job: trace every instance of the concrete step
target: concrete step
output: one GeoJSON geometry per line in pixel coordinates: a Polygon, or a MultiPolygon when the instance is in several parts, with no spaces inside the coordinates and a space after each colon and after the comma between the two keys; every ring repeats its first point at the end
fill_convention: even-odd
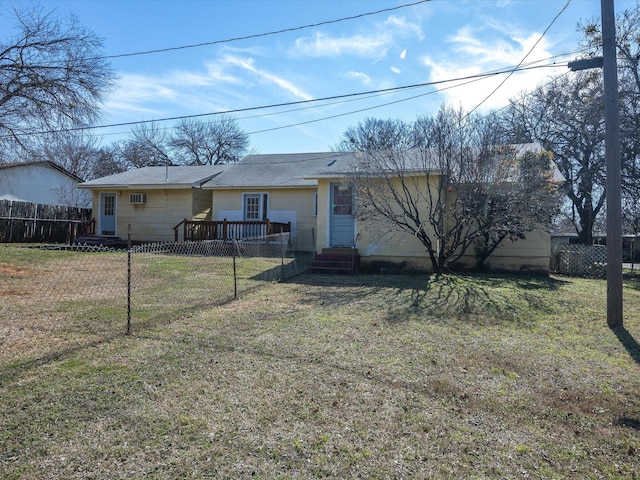
{"type": "Polygon", "coordinates": [[[315,256],[309,270],[312,273],[352,274],[357,273],[360,262],[360,255],[351,253],[347,254],[341,254],[335,253],[327,254],[323,253],[315,256]]]}

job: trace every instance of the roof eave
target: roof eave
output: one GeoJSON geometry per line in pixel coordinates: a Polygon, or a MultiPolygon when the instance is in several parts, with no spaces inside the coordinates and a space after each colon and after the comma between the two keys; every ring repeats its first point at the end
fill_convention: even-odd
{"type": "Polygon", "coordinates": [[[90,189],[103,189],[107,188],[112,189],[135,190],[145,190],[182,189],[199,188],[198,183],[194,184],[186,183],[182,184],[170,183],[165,184],[98,184],[86,185],[80,184],[77,188],[90,189]]]}
{"type": "Polygon", "coordinates": [[[258,189],[271,189],[269,190],[278,189],[282,190],[285,189],[293,189],[316,188],[318,184],[297,184],[295,185],[223,185],[205,186],[201,188],[204,190],[235,190],[258,189]]]}

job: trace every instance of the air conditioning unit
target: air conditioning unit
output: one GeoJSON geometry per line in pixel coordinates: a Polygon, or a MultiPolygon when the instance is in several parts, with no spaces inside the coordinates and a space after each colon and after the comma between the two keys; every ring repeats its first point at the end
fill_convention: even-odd
{"type": "Polygon", "coordinates": [[[147,198],[146,194],[142,193],[131,193],[129,199],[130,197],[130,203],[136,205],[141,205],[146,204],[147,198]]]}

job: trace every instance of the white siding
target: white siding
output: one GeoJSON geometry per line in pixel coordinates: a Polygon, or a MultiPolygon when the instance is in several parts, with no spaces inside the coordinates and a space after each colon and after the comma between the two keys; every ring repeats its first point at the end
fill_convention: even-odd
{"type": "Polygon", "coordinates": [[[40,164],[29,164],[0,168],[0,199],[28,202],[42,204],[80,207],[85,208],[91,205],[91,193],[77,189],[77,182],[67,175],[45,163],[40,164]]]}

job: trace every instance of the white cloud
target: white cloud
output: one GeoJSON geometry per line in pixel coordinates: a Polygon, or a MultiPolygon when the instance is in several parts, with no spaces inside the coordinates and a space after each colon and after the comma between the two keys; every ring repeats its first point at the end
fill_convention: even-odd
{"type": "MultiPolygon", "coordinates": [[[[501,65],[517,65],[535,44],[540,37],[539,33],[532,33],[527,38],[516,36],[498,38],[496,35],[491,41],[479,35],[475,36],[470,27],[465,27],[449,38],[452,48],[458,55],[462,54],[477,64],[482,63],[493,63],[501,65]]],[[[551,55],[548,50],[548,45],[544,37],[527,58],[527,61],[537,60],[551,55]]]]}
{"type": "Polygon", "coordinates": [[[401,73],[401,70],[398,68],[394,66],[393,66],[391,68],[390,66],[390,70],[394,73],[399,74],[401,73]]]}
{"type": "Polygon", "coordinates": [[[228,55],[223,59],[227,64],[237,66],[255,75],[260,81],[273,84],[284,90],[295,97],[305,100],[310,100],[314,98],[302,90],[289,81],[279,76],[258,68],[254,66],[255,61],[251,58],[246,58],[228,55]]]}
{"type": "Polygon", "coordinates": [[[400,59],[404,60],[406,57],[407,51],[406,47],[405,50],[404,48],[400,54],[400,59]]]}
{"type": "Polygon", "coordinates": [[[390,16],[383,24],[383,30],[387,31],[390,29],[394,31],[396,36],[414,36],[421,40],[424,38],[421,27],[417,23],[410,22],[403,18],[394,16],[390,16]]]}
{"type": "Polygon", "coordinates": [[[119,96],[116,94],[105,100],[103,104],[106,111],[111,113],[118,112],[126,112],[144,116],[147,117],[158,117],[164,113],[159,110],[151,108],[148,106],[140,105],[131,102],[129,98],[119,96]]]}
{"type": "Polygon", "coordinates": [[[225,71],[224,66],[213,62],[209,62],[206,67],[207,67],[207,80],[210,81],[210,84],[225,83],[234,85],[238,85],[242,83],[242,78],[233,75],[225,71]]]}
{"type": "Polygon", "coordinates": [[[467,110],[474,109],[483,101],[481,111],[493,108],[500,108],[506,105],[508,99],[514,97],[521,92],[535,89],[550,72],[542,70],[533,70],[516,73],[509,78],[493,93],[502,81],[506,78],[507,74],[479,79],[474,81],[470,77],[484,73],[488,70],[478,65],[466,66],[442,63],[438,63],[425,56],[421,62],[430,69],[430,81],[443,82],[458,78],[468,78],[464,80],[460,80],[439,84],[436,88],[441,90],[446,99],[445,103],[462,107],[467,110]]]}
{"type": "MultiPolygon", "coordinates": [[[[431,81],[442,81],[476,75],[507,67],[514,67],[523,62],[527,64],[551,57],[551,47],[546,38],[542,38],[540,33],[525,34],[513,26],[485,18],[483,22],[458,29],[455,34],[448,38],[448,48],[437,54],[421,57],[421,63],[429,69],[431,81]]],[[[437,88],[448,88],[441,93],[446,97],[446,104],[459,105],[466,109],[473,109],[486,98],[490,96],[482,105],[481,109],[495,108],[504,106],[508,99],[525,90],[533,90],[551,73],[545,69],[518,72],[514,74],[492,94],[508,74],[483,79],[471,83],[467,80],[457,82],[467,84],[449,88],[456,83],[441,85],[437,88]]]]}
{"type": "Polygon", "coordinates": [[[388,38],[376,36],[366,36],[358,35],[350,37],[334,38],[322,33],[317,33],[312,37],[306,37],[300,38],[295,41],[295,49],[292,54],[313,57],[333,57],[347,55],[372,58],[382,58],[386,55],[388,48],[388,38]]]}
{"type": "Polygon", "coordinates": [[[365,85],[369,85],[373,82],[372,81],[371,77],[366,74],[362,72],[351,71],[347,71],[346,74],[347,78],[354,79],[359,81],[363,84],[365,85]]]}
{"type": "Polygon", "coordinates": [[[259,83],[276,87],[297,99],[308,100],[314,98],[289,80],[256,66],[254,59],[235,55],[227,55],[207,63],[203,68],[192,70],[183,69],[147,75],[127,73],[121,73],[116,87],[105,100],[103,108],[111,114],[152,117],[159,117],[196,112],[200,113],[226,110],[236,108],[240,105],[255,104],[256,100],[250,96],[252,87],[259,83]]]}
{"type": "Polygon", "coordinates": [[[391,47],[395,45],[398,39],[411,38],[417,38],[421,40],[423,36],[420,26],[401,17],[389,16],[386,20],[375,25],[364,33],[356,33],[350,36],[334,37],[322,32],[317,32],[313,35],[296,39],[294,46],[289,52],[292,56],[323,57],[353,56],[378,60],[384,58],[391,47]]]}
{"type": "Polygon", "coordinates": [[[139,113],[157,113],[157,110],[151,108],[150,104],[157,102],[171,102],[177,97],[178,92],[166,84],[164,80],[136,74],[122,74],[118,79],[118,87],[109,96],[105,102],[105,107],[110,110],[129,111],[139,113]]]}

